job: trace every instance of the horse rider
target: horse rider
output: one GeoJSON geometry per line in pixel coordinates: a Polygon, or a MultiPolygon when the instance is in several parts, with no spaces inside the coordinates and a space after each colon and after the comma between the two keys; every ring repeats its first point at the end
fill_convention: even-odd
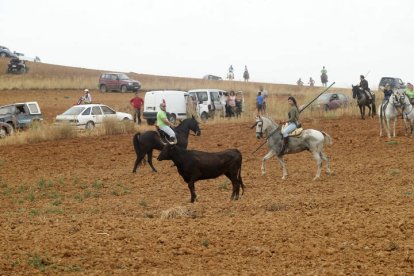
{"type": "Polygon", "coordinates": [[[311,76],[308,83],[311,87],[313,87],[315,82],[312,78],[311,76]]]}
{"type": "Polygon", "coordinates": [[[325,75],[323,74],[327,75],[327,71],[324,65],[321,71],[321,75],[325,75]]]}
{"type": "Polygon", "coordinates": [[[368,98],[372,100],[373,98],[373,96],[368,85],[368,82],[363,75],[360,75],[360,82],[359,86],[361,90],[365,92],[367,94],[368,98]]]}
{"type": "Polygon", "coordinates": [[[407,83],[407,87],[404,92],[405,92],[405,94],[409,97],[410,101],[411,104],[414,105],[414,89],[413,84],[409,83],[407,83]]]}
{"type": "Polygon", "coordinates": [[[324,65],[321,71],[321,81],[324,87],[326,87],[327,81],[328,80],[327,71],[325,67],[324,65]]]}
{"type": "Polygon", "coordinates": [[[291,107],[288,113],[289,118],[287,122],[287,128],[286,126],[282,133],[283,137],[283,141],[281,149],[278,155],[280,157],[282,156],[287,148],[288,142],[288,135],[293,131],[300,125],[299,120],[299,109],[298,109],[296,100],[293,96],[289,96],[288,101],[288,102],[291,107]]]}
{"type": "Polygon", "coordinates": [[[228,68],[229,73],[233,73],[234,70],[232,65],[230,65],[229,70],[228,68]]]}
{"type": "Polygon", "coordinates": [[[304,83],[303,82],[300,77],[298,81],[297,82],[298,87],[299,86],[303,86],[304,83]]]}
{"type": "Polygon", "coordinates": [[[160,105],[160,109],[157,114],[157,121],[156,123],[157,127],[169,136],[169,140],[167,137],[168,142],[171,144],[176,144],[177,141],[175,132],[173,131],[171,127],[175,126],[168,120],[166,112],[166,103],[163,101],[160,105]]]}
{"type": "Polygon", "coordinates": [[[389,84],[387,82],[386,84],[383,91],[384,95],[383,102],[384,105],[388,101],[391,96],[393,92],[389,84]]]}

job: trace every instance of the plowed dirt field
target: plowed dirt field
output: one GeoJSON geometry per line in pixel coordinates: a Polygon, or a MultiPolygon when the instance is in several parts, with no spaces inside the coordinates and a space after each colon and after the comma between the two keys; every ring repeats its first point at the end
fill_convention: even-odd
{"type": "MultiPolygon", "coordinates": [[[[414,275],[414,190],[413,171],[414,139],[405,136],[402,121],[398,121],[398,137],[390,140],[378,136],[378,118],[363,120],[349,117],[339,117],[328,119],[306,119],[303,123],[305,127],[323,130],[332,136],[334,144],[325,150],[331,158],[333,175],[322,174],[321,181],[312,181],[316,171],[315,162],[308,152],[286,156],[289,178],[284,181],[276,158],[267,162],[267,174],[263,177],[260,170],[261,158],[267,153],[267,146],[251,154],[263,141],[255,138],[254,130],[248,129],[253,122],[228,121],[215,124],[203,124],[201,137],[190,136],[189,148],[212,152],[237,147],[243,154],[242,176],[247,189],[239,201],[230,202],[231,184],[225,177],[195,183],[199,201],[193,204],[189,203],[190,195],[186,185],[169,161],[153,161],[159,173],[153,173],[149,166],[140,167],[136,174],[131,173],[135,157],[131,135],[88,137],[31,144],[0,147],[0,275],[35,274],[45,271],[48,275],[71,273],[93,275],[127,274],[136,275],[414,275]]],[[[52,103],[37,97],[48,120],[65,109],[58,105],[61,96],[53,97],[46,92],[45,97],[57,102],[52,103]]],[[[21,101],[19,93],[13,98],[12,92],[7,92],[10,102],[21,101]]],[[[70,99],[64,98],[66,104],[74,102],[75,96],[70,99]]],[[[131,96],[120,95],[126,99],[131,96]]]]}

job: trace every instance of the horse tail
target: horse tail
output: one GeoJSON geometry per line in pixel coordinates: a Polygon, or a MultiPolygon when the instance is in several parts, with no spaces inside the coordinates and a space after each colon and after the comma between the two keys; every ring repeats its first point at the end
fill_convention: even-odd
{"type": "Polygon", "coordinates": [[[332,145],[333,143],[333,141],[331,137],[326,132],[322,131],[320,132],[323,134],[324,138],[324,144],[328,145],[332,145]]]}
{"type": "Polygon", "coordinates": [[[375,115],[376,115],[376,107],[375,102],[373,99],[372,106],[372,114],[375,115]]]}

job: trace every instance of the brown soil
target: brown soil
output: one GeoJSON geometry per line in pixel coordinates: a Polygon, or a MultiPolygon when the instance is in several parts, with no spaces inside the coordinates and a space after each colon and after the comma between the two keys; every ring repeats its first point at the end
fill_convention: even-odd
{"type": "MultiPolygon", "coordinates": [[[[317,168],[310,154],[306,152],[286,157],[289,174],[288,180],[282,182],[280,168],[275,158],[267,162],[267,176],[262,176],[260,171],[261,159],[267,151],[265,146],[255,154],[251,154],[262,142],[249,127],[253,123],[232,122],[202,125],[201,137],[190,136],[189,148],[212,152],[237,147],[243,154],[242,176],[247,189],[239,201],[230,202],[231,184],[225,177],[195,183],[199,201],[191,205],[189,191],[170,161],[153,161],[159,173],[152,173],[149,166],[141,167],[135,175],[131,173],[135,157],[130,135],[91,137],[14,146],[0,147],[0,226],[0,275],[35,274],[44,271],[49,274],[72,273],[94,275],[125,274],[231,275],[414,275],[414,191],[412,165],[414,140],[403,135],[402,121],[398,122],[398,137],[392,141],[378,137],[378,120],[345,117],[330,119],[314,119],[303,122],[306,127],[324,130],[333,137],[334,144],[326,150],[332,161],[333,175],[322,175],[321,181],[312,181],[317,168]]],[[[56,98],[56,105],[44,105],[43,110],[49,119],[65,109],[58,105],[61,93],[47,98],[56,98]]]]}

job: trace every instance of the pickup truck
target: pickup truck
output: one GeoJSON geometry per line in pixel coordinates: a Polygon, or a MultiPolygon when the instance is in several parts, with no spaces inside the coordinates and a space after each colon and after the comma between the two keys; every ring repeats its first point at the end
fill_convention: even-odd
{"type": "Polygon", "coordinates": [[[9,125],[15,130],[28,128],[34,122],[39,122],[43,121],[43,116],[41,112],[40,108],[37,102],[25,102],[23,103],[18,103],[2,106],[0,106],[0,122],[2,126],[3,133],[7,130],[5,124],[9,125]]]}

